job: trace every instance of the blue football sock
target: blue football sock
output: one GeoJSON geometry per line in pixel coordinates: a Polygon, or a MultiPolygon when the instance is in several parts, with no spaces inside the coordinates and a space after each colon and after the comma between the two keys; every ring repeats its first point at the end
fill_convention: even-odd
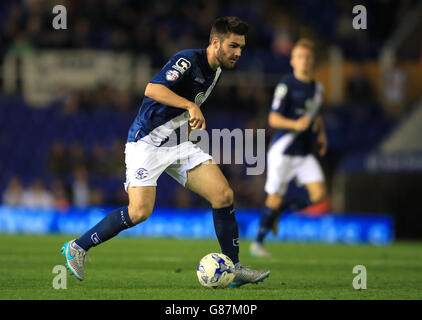
{"type": "Polygon", "coordinates": [[[272,210],[265,206],[263,210],[262,209],[260,223],[257,237],[255,241],[262,244],[268,232],[272,229],[275,219],[279,219],[281,214],[285,211],[298,211],[307,207],[313,203],[310,200],[307,192],[295,197],[288,197],[288,196],[284,198],[281,207],[277,210],[272,210]]]}
{"type": "Polygon", "coordinates": [[[93,227],[78,239],[75,242],[78,246],[87,251],[92,247],[106,241],[115,236],[121,231],[134,226],[129,216],[128,207],[122,207],[112,211],[93,227]]]}
{"type": "Polygon", "coordinates": [[[239,240],[238,225],[235,216],[235,211],[233,205],[223,208],[213,209],[213,218],[215,229],[216,235],[220,245],[223,254],[227,255],[236,265],[239,261],[239,240]]]}
{"type": "Polygon", "coordinates": [[[268,232],[272,227],[276,218],[278,217],[279,210],[272,210],[268,207],[264,207],[264,208],[261,212],[261,216],[260,221],[257,238],[256,237],[256,242],[260,243],[262,244],[264,239],[268,232]]]}

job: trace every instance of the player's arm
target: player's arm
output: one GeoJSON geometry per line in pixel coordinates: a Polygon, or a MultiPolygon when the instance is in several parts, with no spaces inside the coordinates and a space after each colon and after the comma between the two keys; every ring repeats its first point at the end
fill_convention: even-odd
{"type": "Polygon", "coordinates": [[[296,120],[297,119],[291,119],[284,116],[277,112],[271,112],[268,117],[268,123],[271,128],[275,129],[279,129],[299,131],[303,131],[307,129],[309,127],[310,123],[310,119],[308,116],[304,116],[296,120]]]}
{"type": "Polygon", "coordinates": [[[320,147],[319,152],[320,155],[323,156],[326,154],[328,143],[326,135],[325,128],[322,117],[323,116],[319,115],[315,118],[313,128],[317,135],[317,141],[320,147]]]}
{"type": "Polygon", "coordinates": [[[184,54],[177,53],[166,64],[153,78],[148,84],[145,91],[146,96],[158,102],[169,106],[183,109],[188,111],[190,116],[189,122],[190,126],[190,129],[205,129],[205,120],[199,106],[174,92],[172,88],[178,84],[185,81],[189,81],[192,68],[190,57],[184,54]]]}
{"type": "Polygon", "coordinates": [[[271,111],[268,117],[268,123],[271,128],[275,129],[279,129],[299,131],[304,131],[309,127],[310,123],[310,117],[304,116],[298,119],[292,119],[285,116],[283,114],[287,104],[289,103],[288,92],[288,87],[286,83],[281,82],[277,86],[274,93],[272,104],[271,111]]]}
{"type": "Polygon", "coordinates": [[[189,112],[190,117],[189,121],[191,129],[205,129],[205,120],[203,115],[198,105],[179,95],[174,92],[170,89],[164,85],[156,83],[148,83],[145,90],[144,95],[160,103],[170,106],[186,110],[189,112]]]}

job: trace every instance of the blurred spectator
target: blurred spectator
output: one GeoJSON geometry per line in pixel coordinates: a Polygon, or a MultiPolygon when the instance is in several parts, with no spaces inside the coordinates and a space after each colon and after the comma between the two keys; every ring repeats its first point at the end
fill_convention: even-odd
{"type": "Polygon", "coordinates": [[[61,110],[62,114],[66,116],[71,115],[77,113],[80,108],[79,97],[78,93],[75,93],[67,95],[64,97],[63,104],[61,110]]]}
{"type": "Polygon", "coordinates": [[[70,171],[69,159],[66,153],[65,147],[62,141],[57,140],[53,142],[51,147],[50,152],[48,159],[48,167],[49,171],[53,173],[58,177],[64,177],[64,175],[70,171]]]}
{"type": "Polygon", "coordinates": [[[356,35],[356,30],[354,30],[351,21],[352,16],[351,15],[352,10],[353,6],[352,3],[344,2],[339,2],[340,11],[337,17],[336,22],[336,26],[335,31],[337,36],[340,41],[352,41],[356,35]]]}
{"type": "Polygon", "coordinates": [[[13,177],[9,182],[8,186],[7,187],[2,196],[2,202],[4,205],[17,206],[22,205],[23,203],[23,187],[21,182],[17,177],[13,177]]]}
{"type": "Polygon", "coordinates": [[[90,190],[88,182],[87,169],[83,166],[77,166],[73,171],[72,197],[72,204],[77,207],[87,207],[90,203],[90,190]]]}
{"type": "Polygon", "coordinates": [[[402,112],[406,98],[406,82],[407,78],[404,70],[399,67],[396,63],[391,69],[386,72],[384,82],[384,89],[383,94],[384,96],[384,100],[387,105],[387,109],[388,109],[393,113],[402,112]]]}
{"type": "Polygon", "coordinates": [[[62,212],[67,210],[70,206],[70,202],[68,196],[65,186],[62,181],[58,180],[54,180],[51,188],[53,193],[54,201],[54,206],[57,210],[62,212]]]}
{"type": "MultiPolygon", "coordinates": [[[[99,142],[96,142],[93,146],[91,150],[91,153],[89,158],[89,162],[88,169],[90,173],[95,175],[98,176],[105,176],[109,171],[109,162],[108,155],[104,146],[104,145],[99,142]]],[[[120,157],[124,156],[120,153],[120,157]]]]}
{"type": "Polygon", "coordinates": [[[108,162],[107,166],[109,171],[109,174],[116,177],[124,177],[125,175],[124,151],[124,143],[117,138],[115,138],[112,143],[111,146],[110,155],[106,158],[108,158],[108,162]]]}
{"type": "Polygon", "coordinates": [[[91,192],[90,195],[90,199],[89,204],[93,206],[101,206],[105,204],[104,201],[104,196],[102,191],[98,188],[94,188],[91,192]]]}
{"type": "Polygon", "coordinates": [[[280,13],[276,20],[275,32],[272,44],[272,50],[276,55],[280,55],[289,56],[291,50],[293,46],[293,36],[292,27],[289,15],[280,13]]]}
{"type": "Polygon", "coordinates": [[[367,103],[372,101],[373,97],[373,93],[371,84],[368,79],[361,64],[358,63],[354,65],[352,77],[347,81],[347,92],[348,98],[351,102],[356,103],[367,103]]]}
{"type": "MultiPolygon", "coordinates": [[[[360,47],[367,45],[369,40],[386,39],[390,30],[404,17],[415,1],[396,2],[389,0],[368,2],[369,29],[358,33],[352,29],[352,5],[341,2],[336,3],[307,0],[284,2],[272,1],[247,7],[240,1],[188,1],[181,6],[177,1],[139,1],[135,0],[111,1],[92,0],[88,1],[63,1],[68,9],[69,25],[74,26],[66,31],[54,31],[51,26],[51,1],[33,0],[29,1],[9,1],[1,15],[3,24],[0,30],[0,55],[12,50],[20,53],[40,48],[85,48],[107,50],[123,50],[138,56],[148,55],[153,68],[161,68],[171,55],[181,49],[207,46],[210,26],[215,18],[228,13],[241,16],[250,23],[251,27],[240,63],[244,62],[246,71],[263,70],[281,75],[288,70],[289,62],[288,56],[293,41],[300,34],[314,32],[325,47],[331,44],[341,45],[346,57],[359,55],[360,47]],[[395,17],[383,18],[383,8],[396,6],[402,9],[389,12],[395,17]],[[324,8],[321,15],[316,14],[314,8],[324,8]],[[308,13],[308,19],[301,17],[302,13],[308,13]],[[374,19],[373,14],[382,17],[374,19]]],[[[97,88],[70,92],[63,88],[64,101],[60,121],[64,121],[63,137],[74,137],[72,121],[79,121],[80,113],[89,113],[89,128],[107,127],[96,123],[96,112],[105,110],[113,112],[119,120],[109,125],[114,131],[111,135],[122,135],[111,144],[110,153],[100,133],[96,142],[91,140],[92,135],[87,133],[88,141],[76,140],[68,150],[62,141],[55,141],[51,149],[47,165],[56,177],[64,178],[73,173],[72,202],[79,207],[98,202],[109,194],[106,179],[111,176],[124,177],[124,140],[130,123],[126,124],[124,116],[129,114],[132,122],[142,97],[113,87],[105,80],[97,88]],[[99,188],[91,196],[88,180],[94,176],[99,182],[99,188]],[[90,147],[88,155],[81,143],[90,147]]],[[[229,84],[216,86],[203,111],[210,113],[217,111],[219,121],[225,119],[220,113],[222,109],[231,113],[232,122],[242,129],[245,124],[238,119],[243,116],[265,120],[264,124],[247,124],[246,127],[264,128],[274,89],[267,90],[272,81],[263,74],[261,87],[244,78],[239,79],[232,73],[225,71],[221,81],[229,84]]],[[[246,176],[242,165],[237,165],[226,170],[226,176],[235,191],[235,197],[244,206],[263,206],[259,197],[265,193],[254,191],[261,181],[246,176]]],[[[347,85],[348,94],[353,102],[366,102],[372,99],[373,93],[363,69],[356,63],[354,74],[347,85]]],[[[388,76],[385,95],[388,100],[401,103],[407,78],[395,70],[388,76]]],[[[174,196],[175,203],[180,206],[196,203],[194,195],[191,200],[184,191],[178,191],[174,196]]],[[[53,185],[55,196],[61,204],[66,203],[62,187],[53,185]]],[[[121,190],[111,201],[123,203],[128,194],[121,190]]],[[[371,41],[371,48],[379,48],[383,41],[371,41]]]]}
{"type": "Polygon", "coordinates": [[[86,165],[86,157],[85,152],[83,147],[79,141],[75,141],[71,144],[70,148],[69,155],[70,166],[71,164],[72,169],[81,167],[86,165]]]}
{"type": "Polygon", "coordinates": [[[126,206],[128,203],[128,195],[126,191],[121,187],[115,192],[113,199],[112,198],[111,202],[113,205],[126,206]]]}
{"type": "Polygon", "coordinates": [[[122,113],[128,112],[132,109],[133,105],[136,105],[132,100],[129,92],[114,90],[114,93],[111,98],[113,103],[114,108],[118,111],[122,113]]]}
{"type": "Polygon", "coordinates": [[[192,203],[191,192],[185,188],[181,186],[177,186],[176,192],[174,193],[173,204],[176,207],[181,208],[185,208],[192,207],[192,203]]]}
{"type": "Polygon", "coordinates": [[[54,199],[52,194],[45,187],[43,182],[39,179],[35,179],[27,190],[24,191],[23,196],[23,205],[30,208],[54,208],[54,199]]]}

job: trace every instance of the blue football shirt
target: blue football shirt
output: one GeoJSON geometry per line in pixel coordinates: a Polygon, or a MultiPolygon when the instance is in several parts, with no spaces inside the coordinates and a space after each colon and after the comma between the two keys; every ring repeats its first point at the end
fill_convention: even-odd
{"type": "MultiPolygon", "coordinates": [[[[177,94],[195,103],[199,106],[203,104],[218,82],[222,70],[219,66],[216,71],[210,68],[206,54],[206,49],[192,49],[177,52],[152,79],[150,83],[162,84],[177,94]]],[[[185,110],[160,103],[148,97],[144,97],[136,117],[129,130],[127,142],[132,142],[142,140],[156,146],[160,146],[167,142],[170,136],[176,134],[178,143],[186,137],[181,137],[180,129],[189,119],[189,112],[185,110]]]]}
{"type": "MultiPolygon", "coordinates": [[[[271,112],[276,112],[287,118],[293,119],[297,119],[305,115],[309,115],[312,122],[318,114],[322,103],[323,95],[323,86],[319,82],[313,81],[306,83],[299,80],[292,75],[289,75],[277,85],[274,94],[271,110],[271,112]]],[[[270,145],[278,144],[280,149],[281,153],[287,155],[304,156],[311,153],[314,140],[314,136],[312,130],[312,123],[308,129],[302,132],[298,132],[284,129],[277,129],[274,133],[270,145]]]]}

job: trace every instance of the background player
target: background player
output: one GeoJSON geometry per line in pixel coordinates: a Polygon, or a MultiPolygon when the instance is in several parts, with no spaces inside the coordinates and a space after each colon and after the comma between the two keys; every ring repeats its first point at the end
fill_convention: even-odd
{"type": "Polygon", "coordinates": [[[275,90],[271,111],[268,118],[269,126],[275,130],[267,155],[267,177],[265,187],[267,195],[264,208],[262,212],[257,238],[250,248],[250,254],[254,256],[265,257],[270,255],[268,251],[263,248],[264,239],[271,228],[275,235],[278,231],[278,221],[281,213],[286,210],[298,210],[322,201],[326,196],[326,191],[323,173],[319,164],[312,152],[316,134],[319,147],[319,155],[324,156],[327,149],[327,140],[322,118],[318,113],[322,102],[323,86],[313,78],[314,60],[314,43],[307,39],[301,39],[293,46],[290,63],[293,69],[293,74],[288,76],[278,84],[275,90]],[[307,196],[283,201],[289,182],[295,178],[300,185],[304,185],[307,191],[307,196]]]}
{"type": "Polygon", "coordinates": [[[188,189],[200,195],[211,203],[216,234],[223,253],[231,258],[236,267],[235,271],[236,277],[231,286],[238,286],[248,283],[258,283],[270,275],[268,270],[256,271],[240,265],[238,256],[239,252],[238,227],[233,206],[233,192],[218,166],[211,161],[211,156],[183,137],[183,126],[193,129],[205,129],[205,120],[199,106],[205,101],[217,83],[223,68],[233,68],[240,56],[245,43],[245,38],[248,28],[247,24],[235,17],[225,17],[217,19],[211,29],[209,46],[205,49],[185,50],[175,54],[146,87],[145,96],[137,116],[129,130],[125,152],[126,172],[126,180],[125,187],[129,196],[129,205],[112,211],[102,220],[78,239],[67,242],[62,249],[69,269],[80,280],[84,280],[84,266],[86,253],[89,249],[114,237],[121,231],[144,221],[152,214],[155,201],[157,180],[162,173],[166,172],[188,189]]]}

